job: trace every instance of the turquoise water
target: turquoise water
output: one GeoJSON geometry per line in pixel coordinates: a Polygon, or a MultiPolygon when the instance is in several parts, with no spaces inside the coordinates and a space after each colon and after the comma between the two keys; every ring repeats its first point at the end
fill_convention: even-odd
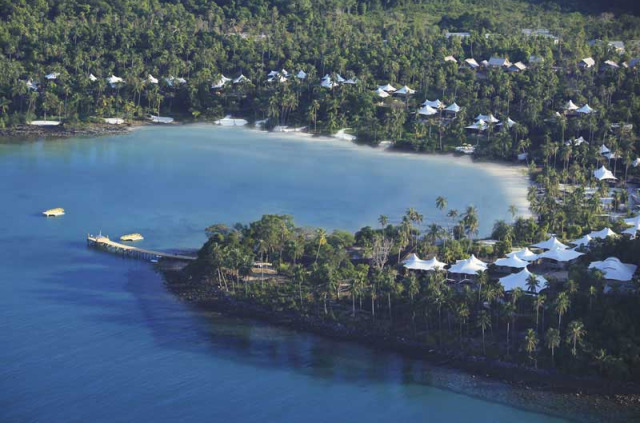
{"type": "Polygon", "coordinates": [[[349,229],[374,223],[379,214],[397,215],[412,205],[429,214],[434,198],[447,188],[450,202],[460,208],[470,200],[478,205],[482,218],[504,216],[511,199],[499,177],[450,158],[419,158],[383,153],[338,142],[281,138],[247,131],[196,126],[172,128],[143,128],[128,136],[56,141],[0,144],[0,363],[0,422],[203,422],[331,421],[526,422],[556,422],[561,420],[510,406],[513,391],[500,384],[475,381],[466,375],[390,354],[250,321],[198,314],[169,295],[151,265],[86,248],[84,236],[99,231],[114,236],[137,230],[147,237],[141,245],[159,249],[197,247],[204,239],[202,228],[213,222],[247,221],[268,212],[295,214],[299,223],[349,229]],[[66,208],[67,216],[55,219],[42,218],[40,211],[57,206],[66,208]],[[454,192],[469,190],[464,199],[455,199],[454,192]]]}

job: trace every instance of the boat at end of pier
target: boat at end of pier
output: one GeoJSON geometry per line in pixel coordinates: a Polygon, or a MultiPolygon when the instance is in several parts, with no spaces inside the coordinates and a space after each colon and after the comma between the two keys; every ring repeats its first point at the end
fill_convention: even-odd
{"type": "Polygon", "coordinates": [[[47,217],[56,217],[65,215],[65,210],[62,208],[52,208],[42,212],[43,215],[47,217]]]}
{"type": "Polygon", "coordinates": [[[133,233],[129,234],[126,234],[121,236],[120,239],[122,241],[129,241],[133,242],[134,241],[139,241],[144,239],[144,237],[139,233],[133,233]]]}

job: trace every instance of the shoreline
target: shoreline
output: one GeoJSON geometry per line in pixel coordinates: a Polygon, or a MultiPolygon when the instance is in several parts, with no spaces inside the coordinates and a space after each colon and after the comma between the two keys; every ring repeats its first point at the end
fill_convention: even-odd
{"type": "Polygon", "coordinates": [[[527,167],[518,163],[481,158],[474,158],[468,155],[458,154],[451,152],[419,152],[401,149],[397,149],[392,146],[374,146],[359,143],[355,140],[348,140],[333,136],[312,134],[307,132],[281,132],[267,131],[251,125],[226,127],[205,122],[195,122],[189,124],[236,130],[243,130],[261,133],[268,136],[274,136],[282,138],[307,142],[323,142],[369,154],[392,154],[415,160],[420,160],[424,159],[446,161],[455,160],[458,165],[474,167],[479,169],[507,182],[503,184],[505,191],[505,196],[511,199],[518,210],[517,217],[528,218],[534,216],[529,209],[529,202],[527,198],[527,189],[532,184],[527,167]]]}
{"type": "MultiPolygon", "coordinates": [[[[475,356],[466,356],[458,350],[429,346],[399,338],[347,326],[311,316],[302,316],[290,311],[273,311],[253,302],[234,299],[212,285],[184,282],[176,269],[163,269],[162,274],[166,288],[181,301],[203,313],[218,313],[229,316],[258,321],[300,332],[310,333],[329,339],[359,344],[375,350],[393,352],[412,359],[421,360],[432,366],[459,371],[479,385],[503,384],[513,389],[515,398],[509,398],[509,404],[530,410],[533,403],[543,408],[531,410],[580,421],[631,421],[640,417],[640,385],[597,378],[581,378],[545,370],[537,370],[513,363],[487,359],[475,356]],[[559,399],[563,406],[553,407],[545,402],[551,398],[559,399]]],[[[487,395],[488,400],[497,400],[487,395]]]]}

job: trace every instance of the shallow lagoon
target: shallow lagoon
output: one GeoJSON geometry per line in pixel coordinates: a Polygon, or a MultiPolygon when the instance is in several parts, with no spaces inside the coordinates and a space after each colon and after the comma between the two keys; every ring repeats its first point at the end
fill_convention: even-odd
{"type": "MultiPolygon", "coordinates": [[[[380,213],[396,219],[408,207],[416,207],[429,217],[438,213],[432,205],[437,195],[447,195],[451,206],[461,209],[472,201],[479,207],[481,221],[508,218],[507,207],[526,186],[526,180],[511,172],[511,184],[475,165],[448,157],[424,157],[391,154],[338,141],[281,137],[242,130],[192,126],[172,128],[142,128],[127,136],[0,144],[0,189],[3,205],[0,209],[0,336],[0,420],[12,422],[245,421],[392,421],[555,422],[559,419],[506,405],[513,402],[512,390],[504,385],[477,381],[463,374],[383,352],[249,321],[198,314],[168,294],[149,263],[121,258],[87,248],[83,240],[87,233],[101,231],[114,237],[137,230],[147,237],[141,245],[160,249],[197,247],[204,239],[202,229],[211,222],[246,222],[265,213],[291,213],[300,224],[355,229],[366,224],[374,225],[380,213]],[[64,218],[44,219],[38,212],[59,205],[68,211],[64,218]],[[468,193],[456,199],[456,189],[468,193]]],[[[480,229],[487,234],[490,223],[480,229]]]]}

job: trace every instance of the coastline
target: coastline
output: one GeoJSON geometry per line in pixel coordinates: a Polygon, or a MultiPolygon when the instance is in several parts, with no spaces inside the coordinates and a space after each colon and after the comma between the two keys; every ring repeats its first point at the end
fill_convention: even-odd
{"type": "Polygon", "coordinates": [[[458,350],[429,346],[355,327],[351,327],[310,316],[301,316],[289,311],[274,311],[255,303],[232,298],[215,286],[186,282],[181,279],[180,272],[174,268],[162,270],[166,288],[181,301],[198,311],[209,315],[217,313],[249,320],[255,320],[292,330],[310,333],[330,339],[360,344],[374,349],[398,353],[406,357],[423,361],[434,366],[463,372],[476,385],[491,387],[496,384],[506,385],[513,389],[508,398],[496,398],[488,393],[486,400],[503,401],[520,408],[531,409],[531,404],[536,404],[535,411],[583,422],[589,421],[626,422],[640,420],[640,386],[597,378],[580,378],[544,370],[537,370],[512,363],[486,359],[475,356],[466,356],[458,350]]]}

